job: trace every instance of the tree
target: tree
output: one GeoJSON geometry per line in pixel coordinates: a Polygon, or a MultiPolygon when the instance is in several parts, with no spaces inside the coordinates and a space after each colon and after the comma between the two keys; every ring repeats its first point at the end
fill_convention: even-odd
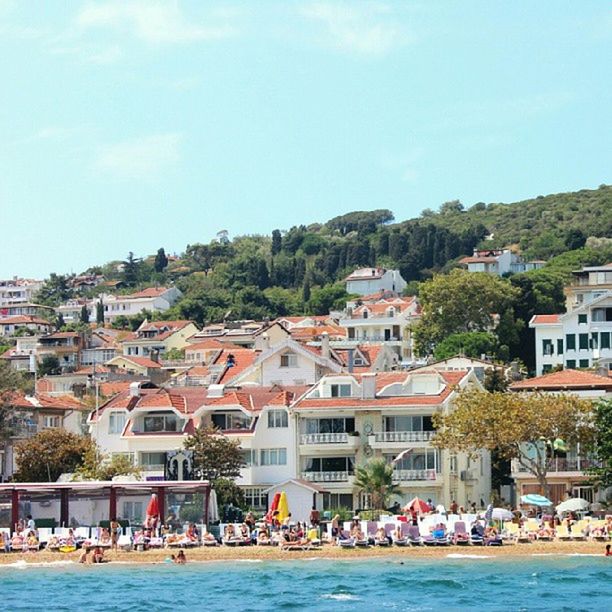
{"type": "Polygon", "coordinates": [[[342,309],[349,296],[342,284],[336,284],[315,288],[311,291],[310,300],[310,310],[316,315],[327,315],[333,309],[342,309]]]}
{"type": "Polygon", "coordinates": [[[271,255],[274,256],[281,252],[282,244],[282,238],[280,230],[276,229],[272,232],[271,255]]]}
{"type": "Polygon", "coordinates": [[[612,400],[606,400],[602,399],[596,404],[595,421],[595,426],[596,434],[591,449],[596,461],[597,466],[588,471],[594,476],[593,483],[603,489],[612,486],[612,400]]]}
{"type": "Polygon", "coordinates": [[[49,277],[43,284],[36,297],[38,303],[50,306],[57,306],[74,296],[73,295],[73,289],[70,287],[67,276],[51,273],[49,277]]]}
{"type": "Polygon", "coordinates": [[[103,303],[100,299],[96,304],[96,323],[101,326],[104,325],[104,305],[103,303]]]}
{"type": "Polygon", "coordinates": [[[142,261],[140,258],[135,258],[134,253],[130,251],[126,260],[122,262],[123,269],[122,270],[122,275],[125,285],[129,287],[136,285],[139,279],[139,274],[142,261]]]}
{"type": "Polygon", "coordinates": [[[80,322],[84,324],[89,324],[89,312],[87,306],[88,305],[83,305],[81,309],[80,318],[80,322]]]}
{"type": "Polygon", "coordinates": [[[486,273],[472,273],[454,269],[449,275],[438,275],[421,285],[419,295],[423,311],[422,319],[415,327],[414,334],[417,348],[421,354],[428,354],[431,348],[451,334],[484,331],[491,331],[494,323],[493,317],[494,313],[502,313],[507,309],[518,294],[517,290],[505,279],[486,273]]]}
{"type": "Polygon", "coordinates": [[[65,321],[61,312],[59,314],[58,312],[55,322],[55,326],[56,330],[61,330],[64,326],[65,328],[65,321]]]}
{"type": "Polygon", "coordinates": [[[14,398],[16,393],[23,392],[31,392],[31,382],[26,379],[25,374],[12,369],[9,364],[0,362],[0,446],[2,446],[11,433],[11,429],[10,420],[14,398]]]}
{"type": "Polygon", "coordinates": [[[441,360],[446,359],[459,354],[474,358],[480,358],[484,353],[489,355],[494,352],[496,345],[496,339],[494,335],[489,332],[463,332],[449,335],[436,346],[434,353],[436,359],[441,360]]]}
{"type": "Polygon", "coordinates": [[[393,466],[387,463],[384,458],[376,458],[371,460],[363,467],[357,467],[356,472],[355,485],[360,491],[371,496],[371,503],[372,509],[377,510],[386,508],[391,496],[398,493],[399,489],[398,485],[393,483],[393,466]]]}
{"type": "Polygon", "coordinates": [[[50,375],[56,375],[61,374],[61,366],[59,360],[57,356],[52,354],[43,356],[38,366],[37,373],[39,377],[42,377],[50,375]]]}
{"type": "Polygon", "coordinates": [[[234,479],[240,475],[240,470],[245,464],[239,441],[229,439],[218,430],[213,427],[197,428],[194,433],[185,440],[184,447],[193,451],[193,458],[194,472],[198,478],[214,482],[221,478],[234,479]]]}
{"type": "Polygon", "coordinates": [[[20,443],[15,447],[17,470],[14,475],[15,481],[28,482],[55,482],[62,473],[74,472],[81,464],[85,454],[90,447],[91,441],[88,437],[76,434],[60,429],[47,429],[20,443]]]}
{"type": "Polygon", "coordinates": [[[87,480],[110,481],[116,476],[125,475],[133,475],[137,480],[141,479],[142,471],[139,466],[134,466],[132,462],[127,456],[119,454],[111,455],[104,453],[93,440],[89,439],[89,443],[81,458],[81,463],[74,471],[74,480],[87,480]]]}
{"type": "Polygon", "coordinates": [[[472,388],[463,390],[458,394],[453,411],[446,415],[434,414],[434,426],[438,429],[432,444],[437,447],[474,454],[482,449],[498,453],[498,457],[509,460],[515,459],[521,467],[537,479],[544,495],[549,496],[547,474],[558,447],[589,443],[593,438],[593,419],[591,402],[571,395],[533,394],[490,392],[472,388]]]}
{"type": "Polygon", "coordinates": [[[439,212],[444,215],[448,214],[459,213],[464,210],[463,204],[458,200],[452,200],[443,203],[440,207],[439,212]]]}
{"type": "Polygon", "coordinates": [[[155,272],[159,273],[163,272],[168,265],[168,259],[166,255],[163,247],[158,249],[154,262],[154,268],[155,272]]]}

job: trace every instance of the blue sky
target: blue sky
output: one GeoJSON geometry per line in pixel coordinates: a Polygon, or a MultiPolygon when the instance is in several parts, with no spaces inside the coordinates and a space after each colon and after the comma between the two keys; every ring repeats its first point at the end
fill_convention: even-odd
{"type": "Polygon", "coordinates": [[[181,252],[188,243],[207,242],[222,228],[234,236],[319,221],[353,210],[391,208],[399,220],[417,216],[421,210],[458,197],[467,206],[479,201],[512,201],[547,193],[594,187],[612,180],[610,60],[612,56],[612,5],[608,2],[381,1],[377,2],[288,1],[216,2],[151,0],[39,2],[35,0],[0,0],[0,67],[2,74],[0,113],[0,206],[3,248],[0,276],[45,276],[52,272],[82,272],[87,266],[125,257],[129,249],[141,257],[164,245],[168,252],[181,252]]]}

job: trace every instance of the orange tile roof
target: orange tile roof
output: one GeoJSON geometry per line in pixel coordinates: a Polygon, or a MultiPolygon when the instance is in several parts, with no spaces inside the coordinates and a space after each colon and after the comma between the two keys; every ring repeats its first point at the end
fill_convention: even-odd
{"type": "Polygon", "coordinates": [[[142,367],[153,368],[161,368],[160,364],[150,359],[145,357],[141,357],[125,355],[119,355],[112,360],[120,358],[131,362],[142,367]]]}
{"type": "Polygon", "coordinates": [[[535,324],[551,324],[558,323],[560,315],[558,314],[542,314],[538,315],[534,315],[531,322],[535,324]]]}
{"type": "Polygon", "coordinates": [[[214,362],[215,365],[221,365],[227,362],[229,355],[234,355],[235,365],[231,367],[226,367],[218,382],[221,383],[226,383],[230,380],[235,378],[245,370],[251,366],[257,358],[259,354],[256,350],[242,348],[244,349],[224,349],[217,357],[214,362]]]}
{"type": "Polygon", "coordinates": [[[165,293],[170,289],[163,287],[150,287],[130,295],[118,296],[119,298],[128,299],[132,299],[154,297],[159,297],[165,293]]]}
{"type": "Polygon", "coordinates": [[[231,349],[233,350],[242,349],[243,347],[226,342],[222,342],[216,339],[212,338],[210,339],[196,342],[188,345],[184,348],[185,352],[191,352],[200,350],[231,349]]]}
{"type": "Polygon", "coordinates": [[[560,371],[548,373],[541,376],[516,382],[510,386],[510,390],[514,391],[529,390],[567,390],[592,389],[596,388],[603,389],[612,389],[612,377],[599,375],[591,372],[578,370],[566,369],[560,371]]]}
{"type": "Polygon", "coordinates": [[[119,393],[129,390],[130,381],[114,381],[110,382],[103,382],[99,384],[99,391],[102,396],[107,397],[113,396],[119,393]]]}
{"type": "Polygon", "coordinates": [[[31,324],[43,325],[47,326],[52,327],[52,325],[49,321],[39,318],[32,316],[20,315],[16,316],[0,319],[0,325],[8,325],[31,324]]]}

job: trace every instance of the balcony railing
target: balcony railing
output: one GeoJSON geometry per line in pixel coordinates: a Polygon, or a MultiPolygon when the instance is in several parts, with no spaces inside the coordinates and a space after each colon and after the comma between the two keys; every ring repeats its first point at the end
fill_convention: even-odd
{"type": "Polygon", "coordinates": [[[302,472],[301,479],[311,482],[348,482],[349,478],[354,473],[346,471],[327,471],[323,472],[302,472]]]}
{"type": "Polygon", "coordinates": [[[437,477],[437,472],[433,469],[428,470],[394,470],[393,475],[393,479],[400,482],[411,481],[434,481],[437,477]]]}
{"type": "Polygon", "coordinates": [[[300,437],[300,444],[305,445],[330,444],[348,444],[349,440],[349,433],[313,433],[311,434],[302,434],[300,437]]]}
{"type": "Polygon", "coordinates": [[[35,424],[31,425],[22,425],[10,426],[11,437],[22,438],[28,438],[34,436],[38,433],[38,426],[35,424]]]}
{"type": "MultiPolygon", "coordinates": [[[[586,458],[554,458],[548,468],[548,472],[580,472],[599,465],[597,462],[586,458]]],[[[515,461],[514,467],[516,471],[521,473],[530,472],[527,468],[515,461]]]]}
{"type": "Polygon", "coordinates": [[[145,464],[147,465],[142,465],[140,466],[143,471],[147,472],[160,471],[164,471],[165,469],[165,464],[145,464]]]}
{"type": "Polygon", "coordinates": [[[396,431],[394,432],[376,432],[373,434],[375,443],[399,443],[422,442],[429,442],[436,433],[433,431],[396,431]]]}

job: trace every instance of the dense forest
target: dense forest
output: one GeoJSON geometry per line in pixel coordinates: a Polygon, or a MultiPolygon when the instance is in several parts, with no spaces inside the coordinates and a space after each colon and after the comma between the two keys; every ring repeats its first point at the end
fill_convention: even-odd
{"type": "MultiPolygon", "coordinates": [[[[526,257],[547,260],[546,267],[537,271],[514,275],[507,281],[516,291],[509,307],[506,323],[514,327],[510,341],[504,343],[504,357],[520,356],[529,363],[532,356],[519,352],[531,333],[526,325],[532,314],[562,312],[564,307],[563,288],[572,270],[582,265],[604,263],[612,259],[612,186],[601,185],[598,189],[544,196],[512,204],[478,203],[466,209],[458,200],[444,203],[437,212],[425,209],[419,218],[397,222],[390,210],[358,211],[335,217],[321,224],[295,226],[286,231],[275,229],[268,235],[237,236],[233,239],[187,245],[183,254],[169,258],[162,247],[153,257],[137,258],[131,252],[125,261],[116,261],[85,271],[104,275],[105,280],[122,280],[122,293],[153,285],[175,284],[185,295],[163,318],[190,318],[201,324],[223,320],[256,319],[305,313],[326,314],[330,309],[341,308],[347,297],[342,280],[356,267],[376,265],[397,268],[409,283],[405,294],[418,294],[423,282],[457,267],[461,257],[471,254],[475,247],[511,247],[526,257]]],[[[74,295],[67,277],[52,274],[38,297],[42,302],[54,305],[74,295]]],[[[98,287],[87,292],[91,296],[109,289],[98,287]]]]}

